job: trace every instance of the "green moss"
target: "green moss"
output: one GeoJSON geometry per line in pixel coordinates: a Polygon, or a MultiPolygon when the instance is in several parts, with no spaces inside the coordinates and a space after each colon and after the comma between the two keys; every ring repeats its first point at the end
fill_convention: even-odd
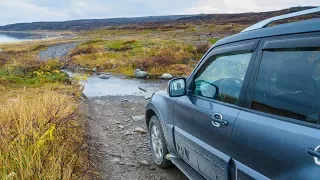
{"type": "Polygon", "coordinates": [[[69,82],[69,76],[65,73],[60,71],[60,67],[61,67],[60,63],[56,60],[50,60],[39,65],[30,67],[18,66],[4,66],[0,68],[0,85],[3,85],[9,87],[17,87],[30,86],[35,87],[43,85],[46,83],[58,82],[65,83],[69,82]]]}
{"type": "Polygon", "coordinates": [[[86,42],[82,43],[82,45],[86,45],[95,44],[103,43],[105,41],[101,38],[95,38],[97,39],[93,39],[86,42]]]}
{"type": "Polygon", "coordinates": [[[209,42],[212,44],[214,44],[220,39],[214,38],[209,38],[208,41],[209,42]]]}

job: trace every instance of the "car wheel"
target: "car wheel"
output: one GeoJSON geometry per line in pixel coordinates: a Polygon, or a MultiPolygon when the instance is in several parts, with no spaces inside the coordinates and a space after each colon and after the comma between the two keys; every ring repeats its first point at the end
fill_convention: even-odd
{"type": "Polygon", "coordinates": [[[165,157],[168,153],[167,147],[162,128],[158,119],[156,116],[152,116],[149,123],[149,132],[148,130],[149,135],[149,139],[151,148],[151,153],[154,161],[159,167],[163,168],[167,168],[172,166],[172,165],[171,161],[166,159],[165,157]]]}

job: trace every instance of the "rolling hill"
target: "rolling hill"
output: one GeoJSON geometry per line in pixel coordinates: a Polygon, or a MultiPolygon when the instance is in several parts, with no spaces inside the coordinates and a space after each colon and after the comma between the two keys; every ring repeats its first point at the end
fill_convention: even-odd
{"type": "MultiPolygon", "coordinates": [[[[159,25],[164,24],[184,24],[188,23],[197,24],[205,23],[220,24],[238,24],[247,25],[255,23],[267,18],[279,15],[303,10],[308,9],[314,7],[309,6],[305,7],[296,7],[275,11],[266,12],[250,13],[228,14],[211,14],[189,15],[156,16],[143,17],[123,18],[96,19],[75,20],[60,22],[44,22],[22,23],[12,24],[4,26],[0,26],[0,31],[36,31],[40,30],[59,31],[69,30],[74,31],[89,30],[107,27],[113,27],[129,25],[142,25],[155,24],[159,25]]],[[[317,16],[311,16],[314,17],[319,17],[318,13],[317,16]]]]}

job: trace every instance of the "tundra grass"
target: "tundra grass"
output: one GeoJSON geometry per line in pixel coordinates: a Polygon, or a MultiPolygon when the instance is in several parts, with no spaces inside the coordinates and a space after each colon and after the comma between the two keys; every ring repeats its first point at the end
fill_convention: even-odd
{"type": "MultiPolygon", "coordinates": [[[[128,75],[133,75],[134,70],[138,68],[145,70],[152,76],[158,76],[164,73],[170,73],[176,76],[179,76],[188,74],[204,53],[198,52],[199,50],[197,46],[188,43],[184,43],[172,40],[154,39],[128,39],[108,40],[98,39],[89,41],[79,45],[71,54],[72,63],[85,67],[89,69],[96,68],[106,71],[128,75]],[[177,67],[179,66],[184,66],[181,68],[177,67]],[[190,68],[186,68],[187,65],[190,68]],[[183,71],[179,70],[183,69],[183,71]]],[[[211,46],[209,44],[205,44],[205,51],[211,46]]]]}
{"type": "Polygon", "coordinates": [[[0,164],[0,179],[17,179],[21,180],[38,179],[89,179],[87,174],[88,164],[88,155],[85,148],[84,137],[84,124],[82,116],[79,110],[81,107],[81,102],[79,99],[81,91],[77,84],[72,84],[67,75],[60,71],[61,67],[61,63],[57,60],[52,60],[45,62],[39,62],[35,56],[40,49],[45,48],[44,46],[31,46],[27,45],[19,48],[10,47],[6,50],[0,53],[0,164]]]}
{"type": "Polygon", "coordinates": [[[60,84],[45,86],[41,88],[8,89],[1,85],[0,116],[0,126],[1,130],[0,137],[0,179],[84,179],[88,178],[83,173],[87,167],[87,153],[83,151],[84,145],[84,127],[77,114],[77,110],[80,106],[79,102],[70,94],[66,92],[73,92],[69,87],[65,87],[60,84]]]}

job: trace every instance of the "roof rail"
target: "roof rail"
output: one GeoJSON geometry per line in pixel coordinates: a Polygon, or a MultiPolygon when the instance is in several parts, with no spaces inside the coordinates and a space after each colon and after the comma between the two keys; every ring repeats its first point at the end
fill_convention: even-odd
{"type": "Polygon", "coordinates": [[[247,28],[240,32],[244,32],[259,29],[263,28],[275,21],[280,20],[286,19],[299,16],[310,14],[318,12],[320,12],[320,7],[316,7],[316,8],[309,9],[292,13],[282,15],[270,18],[259,22],[247,28]]]}

